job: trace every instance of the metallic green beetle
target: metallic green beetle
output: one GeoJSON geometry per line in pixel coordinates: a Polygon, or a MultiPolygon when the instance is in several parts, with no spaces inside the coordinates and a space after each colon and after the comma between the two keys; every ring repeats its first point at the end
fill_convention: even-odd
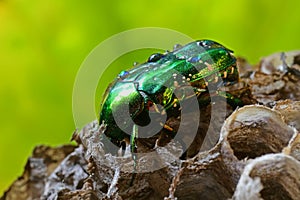
{"type": "MultiPolygon", "coordinates": [[[[132,154],[136,151],[135,141],[138,136],[139,131],[136,125],[141,126],[147,126],[151,121],[149,114],[158,118],[162,116],[168,117],[180,114],[180,101],[187,101],[192,97],[196,97],[200,106],[204,106],[210,103],[212,94],[226,98],[229,103],[234,106],[241,104],[240,101],[229,94],[218,90],[222,86],[232,84],[238,81],[238,71],[236,65],[236,60],[231,51],[220,44],[210,40],[199,40],[183,46],[179,46],[172,52],[167,52],[163,54],[158,53],[150,56],[147,62],[137,66],[130,70],[121,72],[114,82],[110,86],[107,90],[102,104],[99,122],[104,122],[108,125],[104,134],[115,144],[121,148],[123,141],[130,142],[132,154]],[[189,92],[185,89],[188,85],[193,88],[193,92],[189,92]]],[[[161,124],[161,128],[167,129],[172,132],[172,127],[161,124]]]]}

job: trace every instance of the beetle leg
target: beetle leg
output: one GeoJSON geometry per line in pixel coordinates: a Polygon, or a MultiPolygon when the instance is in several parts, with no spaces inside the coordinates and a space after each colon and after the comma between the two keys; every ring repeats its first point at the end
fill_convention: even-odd
{"type": "Polygon", "coordinates": [[[120,156],[125,156],[126,152],[126,148],[127,144],[126,146],[126,141],[124,140],[120,142],[120,147],[117,152],[117,155],[120,156]]]}
{"type": "Polygon", "coordinates": [[[136,151],[137,147],[136,148],[136,143],[135,141],[138,135],[138,128],[134,123],[133,128],[133,129],[130,139],[130,145],[132,156],[135,160],[136,156],[136,153],[135,155],[136,151]]]}
{"type": "Polygon", "coordinates": [[[130,184],[131,187],[132,185],[136,175],[137,162],[137,158],[136,151],[137,153],[136,139],[138,136],[138,129],[137,125],[134,124],[133,127],[132,133],[130,139],[130,147],[132,158],[134,163],[133,168],[132,178],[130,184]]]}
{"type": "Polygon", "coordinates": [[[217,94],[222,97],[224,97],[227,101],[232,107],[242,106],[245,104],[240,99],[232,95],[227,92],[223,91],[217,91],[217,94]]]}
{"type": "Polygon", "coordinates": [[[167,130],[172,132],[173,130],[174,132],[174,129],[168,125],[166,123],[165,125],[164,123],[163,128],[167,129],[167,130]]]}

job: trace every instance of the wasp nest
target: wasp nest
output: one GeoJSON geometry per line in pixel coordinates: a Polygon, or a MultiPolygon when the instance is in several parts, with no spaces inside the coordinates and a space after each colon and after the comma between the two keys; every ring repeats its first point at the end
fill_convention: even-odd
{"type": "MultiPolygon", "coordinates": [[[[183,146],[172,140],[165,145],[158,145],[150,152],[138,157],[136,161],[136,169],[127,148],[123,156],[116,156],[107,151],[108,145],[102,136],[106,126],[93,122],[88,125],[78,134],[73,135],[79,146],[66,146],[54,148],[40,146],[35,149],[25,168],[24,175],[14,182],[1,199],[121,199],[244,199],[300,199],[300,103],[300,51],[275,54],[265,58],[256,66],[251,66],[243,59],[238,60],[240,75],[240,83],[227,88],[228,92],[241,99],[246,106],[234,110],[229,106],[221,106],[216,103],[218,113],[213,113],[200,119],[200,128],[207,131],[208,135],[205,139],[197,134],[195,139],[190,148],[186,151],[188,159],[178,159],[183,152],[183,146]],[[143,173],[132,174],[135,170],[143,173]]],[[[203,109],[203,114],[212,109],[211,105],[203,109]]]]}

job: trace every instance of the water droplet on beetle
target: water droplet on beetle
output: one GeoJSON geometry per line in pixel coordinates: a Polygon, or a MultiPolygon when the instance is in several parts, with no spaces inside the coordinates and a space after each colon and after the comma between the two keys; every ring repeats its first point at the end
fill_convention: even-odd
{"type": "Polygon", "coordinates": [[[123,79],[130,73],[127,71],[121,71],[118,76],[119,76],[119,78],[123,79]]]}
{"type": "Polygon", "coordinates": [[[163,57],[163,54],[159,53],[154,53],[156,54],[152,54],[148,59],[147,62],[155,62],[159,60],[163,57]]]}
{"type": "Polygon", "coordinates": [[[175,51],[183,47],[181,46],[183,45],[177,44],[175,44],[173,47],[173,51],[175,51]]]}

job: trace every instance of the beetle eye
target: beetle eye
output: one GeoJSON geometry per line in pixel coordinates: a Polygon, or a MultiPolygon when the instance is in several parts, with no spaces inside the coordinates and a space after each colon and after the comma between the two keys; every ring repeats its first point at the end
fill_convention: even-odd
{"type": "Polygon", "coordinates": [[[151,109],[152,105],[153,107],[153,102],[150,100],[148,100],[147,102],[147,106],[146,104],[148,110],[151,109]]]}
{"type": "Polygon", "coordinates": [[[147,62],[155,62],[159,60],[163,57],[163,54],[159,53],[154,53],[156,54],[153,54],[149,57],[147,62]]]}

